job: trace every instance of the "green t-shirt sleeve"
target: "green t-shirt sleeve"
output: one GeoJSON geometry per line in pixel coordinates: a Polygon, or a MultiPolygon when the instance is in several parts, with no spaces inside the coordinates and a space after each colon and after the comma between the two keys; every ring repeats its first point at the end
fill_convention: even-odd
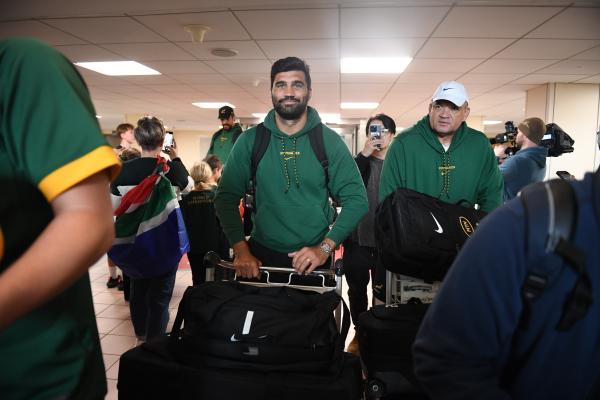
{"type": "Polygon", "coordinates": [[[101,133],[87,89],[81,77],[71,63],[63,56],[51,48],[37,41],[28,39],[15,39],[0,42],[0,83],[0,103],[3,145],[13,167],[38,187],[49,201],[86,178],[108,168],[112,179],[119,172],[119,161],[101,133]]]}
{"type": "Polygon", "coordinates": [[[384,200],[390,193],[403,186],[402,177],[402,164],[404,159],[403,155],[404,145],[396,139],[392,143],[386,155],[382,169],[380,180],[379,197],[380,202],[384,200]]]}
{"type": "MultiPolygon", "coordinates": [[[[232,149],[220,180],[215,199],[215,208],[224,232],[230,244],[232,245],[245,239],[242,222],[239,211],[239,204],[246,191],[247,185],[250,179],[250,162],[253,142],[256,134],[244,134],[239,137],[232,149]]],[[[251,129],[247,133],[254,133],[256,129],[251,129]]]]}
{"type": "Polygon", "coordinates": [[[327,137],[329,146],[325,147],[333,149],[327,153],[329,165],[329,181],[330,191],[335,198],[340,201],[342,209],[333,226],[326,236],[332,240],[338,245],[353,231],[361,219],[368,211],[368,201],[365,187],[356,164],[346,145],[342,141],[337,134],[333,133],[327,137]]]}

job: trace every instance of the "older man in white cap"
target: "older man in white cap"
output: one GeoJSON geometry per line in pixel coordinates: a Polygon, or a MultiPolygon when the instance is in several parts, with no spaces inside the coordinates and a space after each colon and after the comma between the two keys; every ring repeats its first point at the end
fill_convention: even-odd
{"type": "Polygon", "coordinates": [[[484,134],[467,126],[465,121],[469,114],[467,91],[461,83],[453,81],[442,82],[435,92],[429,105],[429,113],[412,127],[397,135],[388,151],[381,175],[379,198],[383,199],[400,187],[407,188],[438,198],[444,202],[472,206],[478,204],[483,211],[490,212],[502,203],[503,182],[492,147],[484,134]]]}

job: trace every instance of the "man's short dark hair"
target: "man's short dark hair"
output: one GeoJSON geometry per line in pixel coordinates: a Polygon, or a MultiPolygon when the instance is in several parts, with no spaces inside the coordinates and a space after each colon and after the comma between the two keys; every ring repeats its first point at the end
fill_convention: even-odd
{"type": "Polygon", "coordinates": [[[161,121],[155,117],[150,116],[139,119],[137,125],[134,131],[134,137],[143,150],[148,151],[152,151],[161,146],[164,140],[165,130],[161,121]]]}
{"type": "Polygon", "coordinates": [[[210,154],[205,157],[203,161],[207,163],[211,168],[214,172],[215,171],[223,166],[222,162],[218,156],[214,154],[210,154]]]}
{"type": "Polygon", "coordinates": [[[300,71],[304,72],[307,86],[310,91],[311,87],[311,80],[309,67],[304,61],[299,58],[295,57],[289,57],[281,59],[274,62],[271,69],[271,88],[273,88],[274,81],[275,77],[278,73],[292,71],[300,71]]]}
{"type": "Polygon", "coordinates": [[[378,114],[369,118],[366,124],[366,134],[368,137],[370,133],[369,130],[369,125],[370,125],[372,121],[377,120],[381,121],[383,123],[384,127],[387,131],[393,135],[396,133],[396,125],[393,119],[385,114],[378,114]]]}
{"type": "Polygon", "coordinates": [[[132,124],[128,123],[123,123],[118,125],[115,131],[115,136],[119,137],[119,139],[121,135],[129,130],[134,130],[134,126],[132,124]]]}

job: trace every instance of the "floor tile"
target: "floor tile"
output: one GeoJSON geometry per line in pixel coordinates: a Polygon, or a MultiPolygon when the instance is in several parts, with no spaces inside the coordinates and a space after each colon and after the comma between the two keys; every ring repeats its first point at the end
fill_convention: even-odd
{"type": "Polygon", "coordinates": [[[98,328],[98,332],[101,333],[106,334],[111,332],[112,330],[123,322],[123,319],[109,318],[97,317],[96,319],[98,328]]]}
{"type": "Polygon", "coordinates": [[[112,379],[108,379],[107,382],[108,391],[105,400],[118,400],[117,381],[112,379]]]}
{"type": "Polygon", "coordinates": [[[117,361],[106,371],[106,375],[107,379],[112,379],[117,380],[118,378],[119,365],[119,361],[117,361]]]}
{"type": "Polygon", "coordinates": [[[128,320],[121,321],[121,323],[110,332],[111,334],[125,336],[130,336],[135,337],[135,333],[130,319],[126,319],[128,320]]]}
{"type": "Polygon", "coordinates": [[[130,313],[129,306],[123,305],[109,305],[101,312],[97,314],[97,317],[109,318],[128,319],[130,318],[130,313]]]}
{"type": "Polygon", "coordinates": [[[129,336],[123,336],[110,334],[106,334],[101,340],[102,353],[105,354],[120,355],[136,345],[136,338],[129,336]]]}
{"type": "Polygon", "coordinates": [[[103,354],[103,358],[104,362],[105,370],[107,370],[111,367],[119,360],[120,356],[118,355],[107,354],[103,354]]]}

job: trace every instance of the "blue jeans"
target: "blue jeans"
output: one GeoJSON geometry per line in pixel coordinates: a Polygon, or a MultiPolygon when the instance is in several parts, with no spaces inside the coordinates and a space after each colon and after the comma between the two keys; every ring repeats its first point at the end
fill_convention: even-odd
{"type": "Polygon", "coordinates": [[[166,275],[154,278],[138,279],[131,278],[130,307],[131,318],[136,336],[143,338],[148,341],[166,334],[166,329],[169,319],[169,315],[168,306],[171,299],[174,286],[177,268],[174,268],[174,270],[166,275]]]}

